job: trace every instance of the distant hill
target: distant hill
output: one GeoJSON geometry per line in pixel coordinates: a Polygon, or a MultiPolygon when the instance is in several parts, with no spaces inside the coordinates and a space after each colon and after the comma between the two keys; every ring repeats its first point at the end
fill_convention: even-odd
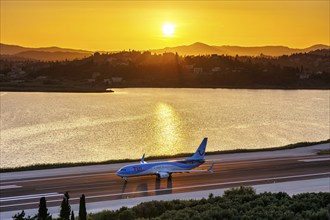
{"type": "Polygon", "coordinates": [[[47,61],[59,61],[68,60],[81,59],[89,56],[91,55],[86,53],[68,52],[64,52],[58,51],[54,52],[40,51],[26,51],[22,52],[15,54],[15,56],[24,58],[29,59],[47,61]]]}
{"type": "Polygon", "coordinates": [[[167,52],[171,52],[176,53],[176,52],[181,55],[193,55],[212,54],[221,54],[224,52],[219,48],[202,43],[201,43],[198,42],[191,45],[187,45],[174,47],[167,47],[163,49],[149,50],[154,53],[161,54],[167,52]]]}
{"type": "Polygon", "coordinates": [[[260,54],[272,56],[290,55],[296,53],[305,53],[316,50],[329,49],[329,46],[320,44],[316,45],[306,48],[301,49],[291,48],[283,46],[264,46],[252,47],[230,46],[212,46],[202,43],[197,42],[191,45],[183,46],[171,47],[167,47],[162,49],[150,50],[151,52],[159,54],[167,52],[177,53],[181,55],[195,55],[218,54],[223,54],[233,56],[239,55],[240,56],[259,56],[260,54]]]}
{"type": "MultiPolygon", "coordinates": [[[[271,56],[290,55],[296,53],[307,53],[312,51],[329,49],[330,47],[322,44],[315,45],[307,48],[299,49],[282,46],[266,46],[252,47],[230,46],[212,46],[198,42],[193,44],[174,47],[168,47],[161,49],[150,50],[150,52],[161,54],[167,52],[177,53],[180,55],[201,55],[214,54],[236,56],[236,55],[243,56],[258,56],[261,54],[271,56]]],[[[2,58],[6,57],[8,59],[12,56],[22,59],[29,59],[47,61],[57,61],[80,59],[87,57],[94,53],[93,51],[70,49],[66,48],[52,47],[30,48],[16,45],[11,45],[0,43],[0,54],[2,58]]]]}
{"type": "Polygon", "coordinates": [[[14,45],[9,45],[0,43],[0,55],[6,55],[24,58],[26,59],[30,59],[46,61],[56,61],[80,59],[91,55],[94,52],[83,50],[69,49],[65,48],[53,47],[31,48],[14,45]]]}

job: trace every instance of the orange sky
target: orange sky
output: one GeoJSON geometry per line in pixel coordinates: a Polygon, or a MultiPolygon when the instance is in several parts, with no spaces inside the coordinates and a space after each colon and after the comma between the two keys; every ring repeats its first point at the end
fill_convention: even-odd
{"type": "Polygon", "coordinates": [[[130,1],[126,2],[120,1],[27,1],[1,0],[1,43],[14,44],[32,47],[55,46],[70,48],[93,50],[106,50],[111,51],[115,50],[134,49],[139,50],[161,48],[168,46],[187,45],[196,42],[201,42],[212,45],[233,45],[246,46],[283,45],[298,48],[306,47],[319,43],[329,45],[329,9],[330,11],[329,0],[321,1],[213,1],[157,1],[130,1]],[[172,22],[176,28],[173,37],[165,37],[162,32],[162,26],[163,22],[172,22]]]}

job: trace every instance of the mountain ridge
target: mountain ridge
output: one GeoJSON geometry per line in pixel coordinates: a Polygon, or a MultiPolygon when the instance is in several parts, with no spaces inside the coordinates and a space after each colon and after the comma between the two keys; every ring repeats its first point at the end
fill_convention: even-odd
{"type": "Polygon", "coordinates": [[[54,46],[50,47],[41,47],[37,48],[25,47],[18,45],[13,45],[0,43],[0,55],[5,56],[10,56],[22,58],[31,60],[54,61],[72,60],[77,59],[81,59],[85,57],[89,56],[94,53],[91,51],[77,49],[63,48],[58,47],[54,46]]]}
{"type": "Polygon", "coordinates": [[[321,44],[316,44],[309,47],[300,49],[301,48],[292,48],[285,46],[249,46],[249,47],[225,45],[219,46],[214,45],[214,46],[209,45],[199,42],[190,45],[186,45],[174,47],[168,47],[161,49],[155,49],[149,51],[156,53],[160,53],[168,52],[177,53],[181,55],[206,55],[213,54],[224,55],[237,56],[235,55],[244,56],[258,56],[261,54],[271,56],[290,55],[296,53],[303,53],[312,51],[320,49],[329,49],[329,46],[321,44]]]}
{"type": "Polygon", "coordinates": [[[13,55],[25,51],[36,51],[55,52],[70,52],[89,53],[93,53],[93,51],[84,50],[80,49],[64,48],[59,47],[55,46],[45,47],[28,47],[17,45],[8,44],[0,43],[0,54],[13,55]]]}
{"type": "MultiPolygon", "coordinates": [[[[221,45],[223,46],[210,45],[200,42],[196,42],[189,45],[182,45],[174,47],[167,47],[160,49],[155,49],[145,50],[153,53],[160,54],[168,52],[177,53],[182,56],[195,55],[209,55],[214,54],[236,56],[236,55],[243,56],[257,56],[262,55],[273,56],[290,55],[296,53],[305,53],[321,49],[329,49],[329,46],[321,44],[316,44],[306,48],[292,48],[285,46],[253,46],[247,47],[239,46],[221,45]]],[[[87,50],[64,48],[54,46],[50,47],[44,47],[34,48],[0,43],[0,55],[5,55],[14,56],[27,59],[47,61],[56,61],[80,59],[91,55],[95,52],[87,50]]]]}

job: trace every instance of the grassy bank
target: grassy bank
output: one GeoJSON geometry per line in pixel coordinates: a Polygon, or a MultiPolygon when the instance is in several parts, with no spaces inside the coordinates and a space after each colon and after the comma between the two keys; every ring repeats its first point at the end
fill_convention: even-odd
{"type": "Polygon", "coordinates": [[[96,88],[76,87],[31,87],[1,87],[1,92],[47,92],[66,93],[107,93],[114,92],[113,90],[106,88],[96,88]]]}
{"type": "Polygon", "coordinates": [[[329,155],[330,153],[330,149],[328,150],[321,150],[316,154],[321,155],[329,155]]]}
{"type": "MultiPolygon", "coordinates": [[[[110,160],[98,162],[86,162],[66,163],[44,164],[37,164],[29,166],[20,167],[6,168],[0,168],[0,173],[9,172],[21,171],[38,170],[45,169],[62,168],[69,167],[84,166],[93,165],[112,164],[116,163],[137,162],[141,159],[119,159],[117,160],[110,160]]],[[[265,151],[263,152],[272,151],[290,149],[305,147],[318,144],[330,143],[330,139],[322,141],[316,142],[301,142],[284,146],[278,147],[267,148],[259,149],[240,149],[220,151],[207,152],[206,155],[230,154],[233,153],[247,153],[258,152],[265,151]]],[[[180,157],[188,157],[192,155],[192,153],[182,153],[180,154],[173,155],[151,156],[145,159],[148,160],[163,159],[168,159],[180,157]]]]}
{"type": "MultiPolygon", "coordinates": [[[[298,85],[296,86],[265,86],[261,85],[241,86],[216,85],[178,85],[176,86],[171,84],[169,85],[149,85],[125,84],[123,83],[118,85],[111,85],[111,88],[117,88],[121,89],[132,88],[167,88],[174,89],[172,88],[195,89],[238,89],[261,90],[329,90],[330,88],[328,85],[310,86],[302,86],[298,85]]],[[[97,86],[93,87],[89,86],[66,86],[68,85],[61,86],[57,85],[53,86],[35,85],[2,85],[0,82],[1,91],[4,92],[56,92],[71,93],[69,92],[76,93],[101,93],[106,92],[107,87],[97,86]]]]}

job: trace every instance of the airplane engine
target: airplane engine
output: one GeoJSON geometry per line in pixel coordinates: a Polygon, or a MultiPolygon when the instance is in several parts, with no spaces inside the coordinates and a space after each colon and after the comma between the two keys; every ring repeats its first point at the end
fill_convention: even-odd
{"type": "Polygon", "coordinates": [[[168,178],[169,176],[169,174],[164,172],[162,172],[158,173],[159,177],[162,178],[168,178]]]}

